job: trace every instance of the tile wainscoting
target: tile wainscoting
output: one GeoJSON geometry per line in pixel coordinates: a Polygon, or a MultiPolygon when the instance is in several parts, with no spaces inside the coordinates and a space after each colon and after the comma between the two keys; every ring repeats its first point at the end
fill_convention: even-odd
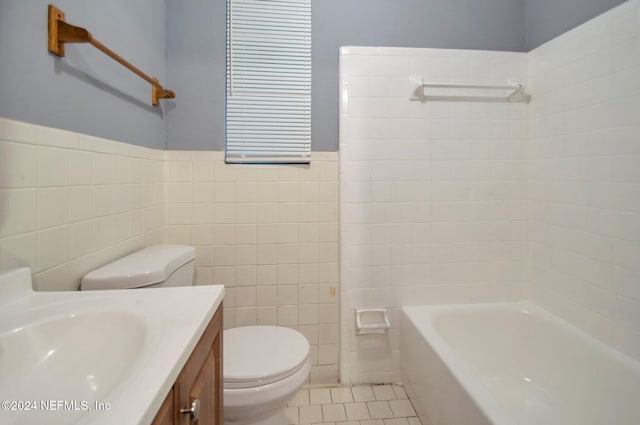
{"type": "Polygon", "coordinates": [[[162,242],[164,233],[164,152],[130,145],[96,137],[0,118],[0,269],[8,269],[20,266],[30,266],[33,272],[35,288],[39,290],[78,290],[81,277],[88,272],[106,263],[149,245],[162,242]]]}
{"type": "Polygon", "coordinates": [[[281,325],[298,329],[310,341],[312,363],[311,382],[338,382],[338,337],[339,216],[338,153],[313,152],[311,165],[247,165],[225,164],[223,152],[167,152],[166,156],[165,218],[167,242],[188,244],[197,247],[196,284],[224,284],[226,288],[225,305],[225,327],[253,325],[281,325]]]}
{"type": "Polygon", "coordinates": [[[33,269],[36,290],[77,290],[82,276],[97,267],[149,245],[160,243],[185,243],[196,247],[196,284],[225,284],[225,327],[258,324],[275,324],[299,329],[310,340],[312,364],[311,383],[330,383],[338,381],[338,325],[339,227],[338,153],[313,152],[311,165],[251,166],[225,164],[222,152],[196,151],[162,151],[134,146],[90,136],[0,118],[0,270],[26,265],[33,269]]]}

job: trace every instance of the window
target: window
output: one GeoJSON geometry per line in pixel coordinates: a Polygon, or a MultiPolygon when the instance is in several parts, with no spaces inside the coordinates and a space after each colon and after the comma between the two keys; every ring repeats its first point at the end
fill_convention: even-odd
{"type": "Polygon", "coordinates": [[[310,163],[311,145],[311,0],[227,0],[227,50],[226,161],[240,163],[310,163]]]}

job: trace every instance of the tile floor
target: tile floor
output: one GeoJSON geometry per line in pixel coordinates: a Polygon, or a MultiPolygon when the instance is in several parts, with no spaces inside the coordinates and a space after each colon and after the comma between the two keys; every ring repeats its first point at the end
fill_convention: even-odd
{"type": "Polygon", "coordinates": [[[321,425],[421,425],[414,409],[403,388],[397,385],[364,385],[360,386],[325,388],[310,388],[300,390],[286,408],[286,413],[289,424],[298,425],[316,424],[321,425]]]}

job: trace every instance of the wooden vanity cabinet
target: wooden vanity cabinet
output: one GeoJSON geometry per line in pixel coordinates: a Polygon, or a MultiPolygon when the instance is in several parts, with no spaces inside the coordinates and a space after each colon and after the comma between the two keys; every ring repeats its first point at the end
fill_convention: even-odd
{"type": "Polygon", "coordinates": [[[222,344],[223,330],[222,315],[223,309],[221,304],[179,375],[176,381],[163,403],[151,425],[223,425],[223,415],[222,344]],[[197,409],[197,420],[193,418],[197,409]],[[193,408],[193,413],[188,411],[193,408]]]}
{"type": "Polygon", "coordinates": [[[173,387],[169,392],[152,423],[152,425],[174,425],[173,392],[173,387]]]}

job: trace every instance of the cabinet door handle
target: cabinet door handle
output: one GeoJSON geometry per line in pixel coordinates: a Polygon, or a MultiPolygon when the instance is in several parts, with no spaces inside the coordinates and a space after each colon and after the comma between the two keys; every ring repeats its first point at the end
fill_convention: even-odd
{"type": "Polygon", "coordinates": [[[197,422],[199,416],[200,406],[200,401],[199,399],[195,399],[192,403],[191,408],[187,409],[180,409],[180,413],[185,414],[190,414],[192,422],[197,422]]]}

